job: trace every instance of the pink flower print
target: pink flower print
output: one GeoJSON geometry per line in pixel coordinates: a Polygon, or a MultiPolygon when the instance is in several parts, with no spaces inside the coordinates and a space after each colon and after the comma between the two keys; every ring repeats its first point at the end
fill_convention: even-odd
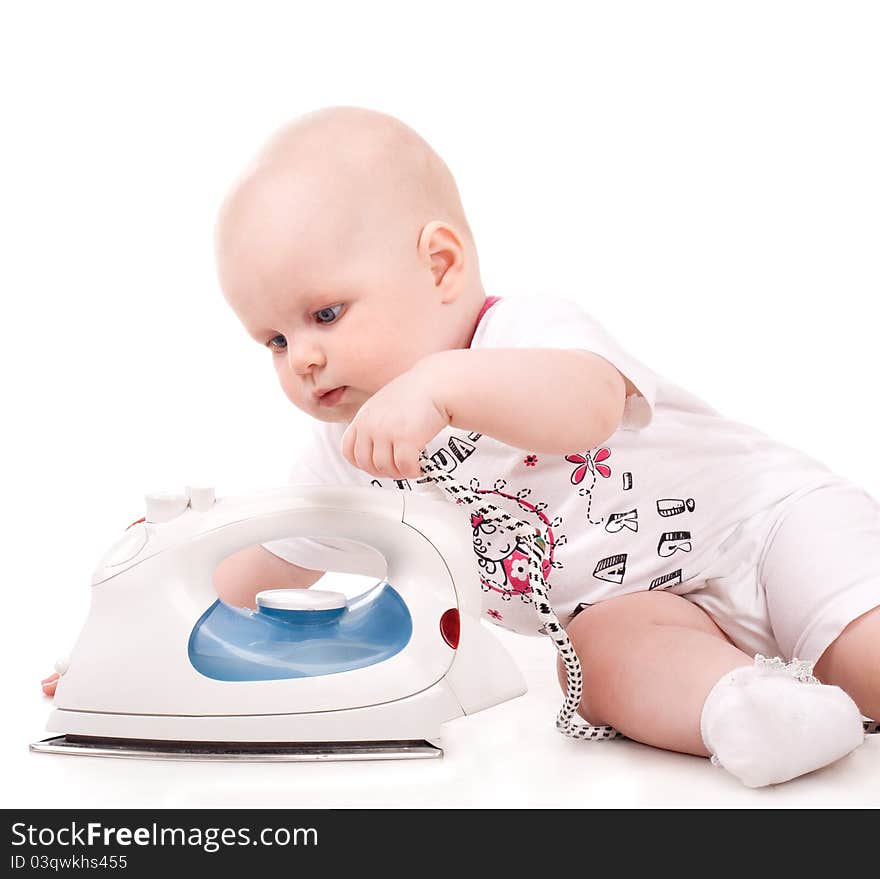
{"type": "Polygon", "coordinates": [[[609,466],[598,463],[610,457],[611,451],[606,448],[601,448],[593,458],[597,472],[605,478],[609,478],[612,474],[611,468],[609,466]]]}
{"type": "Polygon", "coordinates": [[[526,466],[533,467],[535,466],[538,460],[537,455],[531,454],[524,458],[523,462],[526,466]]]}
{"type": "Polygon", "coordinates": [[[519,554],[515,553],[510,565],[509,576],[510,580],[525,584],[528,580],[528,574],[529,568],[527,559],[523,557],[515,557],[519,554]]]}
{"type": "Polygon", "coordinates": [[[487,610],[487,615],[491,617],[496,620],[503,620],[503,617],[501,613],[494,609],[487,610]]]}
{"type": "Polygon", "coordinates": [[[585,456],[579,454],[565,455],[565,460],[571,463],[578,465],[571,476],[571,482],[576,485],[582,482],[589,469],[588,460],[589,462],[589,455],[585,456]]]}
{"type": "Polygon", "coordinates": [[[611,451],[606,448],[600,448],[594,458],[591,453],[566,455],[564,459],[570,463],[578,465],[572,474],[571,479],[572,484],[576,485],[582,482],[589,471],[593,469],[605,478],[611,477],[611,469],[606,465],[598,463],[610,457],[611,451]]]}
{"type": "Polygon", "coordinates": [[[510,587],[511,594],[526,595],[532,591],[529,581],[529,567],[527,554],[516,548],[509,556],[502,560],[501,564],[510,587]]]}

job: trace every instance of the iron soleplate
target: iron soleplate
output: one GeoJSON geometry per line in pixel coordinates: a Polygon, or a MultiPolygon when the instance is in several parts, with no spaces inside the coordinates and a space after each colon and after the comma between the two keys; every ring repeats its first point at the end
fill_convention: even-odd
{"type": "Polygon", "coordinates": [[[443,750],[426,740],[397,740],[362,742],[267,742],[263,743],[195,742],[90,737],[73,735],[62,735],[31,743],[30,751],[57,754],[144,759],[192,761],[273,762],[299,762],[438,758],[443,756],[443,750]]]}

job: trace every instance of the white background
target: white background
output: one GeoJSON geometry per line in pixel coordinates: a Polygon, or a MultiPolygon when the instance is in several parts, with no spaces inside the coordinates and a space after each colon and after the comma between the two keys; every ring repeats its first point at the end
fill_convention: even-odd
{"type": "MultiPolygon", "coordinates": [[[[455,756],[446,754],[444,774],[395,791],[392,763],[346,770],[347,787],[329,765],[282,784],[276,771],[248,777],[248,795],[217,766],[154,774],[162,764],[123,764],[153,783],[117,782],[120,766],[27,754],[27,741],[39,737],[49,705],[39,697],[39,681],[72,645],[88,607],[90,573],[106,546],[143,511],[143,493],[207,479],[221,495],[283,482],[307,422],[276,385],[268,354],[246,336],[220,295],[212,263],[213,217],[225,190],[269,133],[294,115],[328,104],[357,104],[393,113],[418,130],[451,165],[476,236],[487,293],[507,296],[547,292],[576,298],[640,360],[732,416],[806,451],[880,497],[875,415],[880,181],[878,105],[880,14],[870,2],[446,3],[80,3],[5,3],[0,14],[0,74],[3,114],[0,174],[5,559],[3,805],[203,805],[194,790],[217,789],[213,805],[595,805],[600,801],[626,805],[667,802],[663,779],[680,795],[685,776],[703,803],[769,802],[726,781],[707,762],[626,744],[611,757],[581,757],[610,787],[588,791],[561,762],[556,788],[533,773],[519,777],[514,755],[482,745],[508,768],[468,787],[457,784],[455,756]]],[[[865,770],[880,770],[880,749],[852,765],[782,787],[773,802],[866,801],[865,770]]],[[[551,761],[574,745],[545,734],[560,696],[552,691],[517,702],[551,761]]],[[[553,687],[552,644],[507,638],[528,668],[544,669],[536,688],[553,687]]],[[[482,747],[465,730],[492,730],[489,713],[458,723],[458,754],[482,747]]]]}

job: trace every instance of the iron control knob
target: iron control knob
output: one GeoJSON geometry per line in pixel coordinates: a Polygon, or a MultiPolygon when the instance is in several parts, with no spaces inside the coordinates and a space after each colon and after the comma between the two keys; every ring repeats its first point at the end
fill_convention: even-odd
{"type": "Polygon", "coordinates": [[[153,493],[145,496],[146,508],[146,521],[152,523],[168,522],[185,511],[189,503],[189,496],[185,493],[153,493]]]}
{"type": "Polygon", "coordinates": [[[201,512],[209,510],[213,505],[215,501],[215,491],[213,487],[201,485],[195,486],[187,486],[186,492],[189,498],[189,504],[192,510],[201,512]]]}

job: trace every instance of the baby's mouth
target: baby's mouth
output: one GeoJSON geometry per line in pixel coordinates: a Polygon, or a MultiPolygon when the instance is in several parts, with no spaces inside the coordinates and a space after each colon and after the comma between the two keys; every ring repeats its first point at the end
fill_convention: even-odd
{"type": "Polygon", "coordinates": [[[316,401],[319,406],[326,407],[331,407],[338,404],[347,389],[347,386],[340,386],[316,397],[316,401]]]}

